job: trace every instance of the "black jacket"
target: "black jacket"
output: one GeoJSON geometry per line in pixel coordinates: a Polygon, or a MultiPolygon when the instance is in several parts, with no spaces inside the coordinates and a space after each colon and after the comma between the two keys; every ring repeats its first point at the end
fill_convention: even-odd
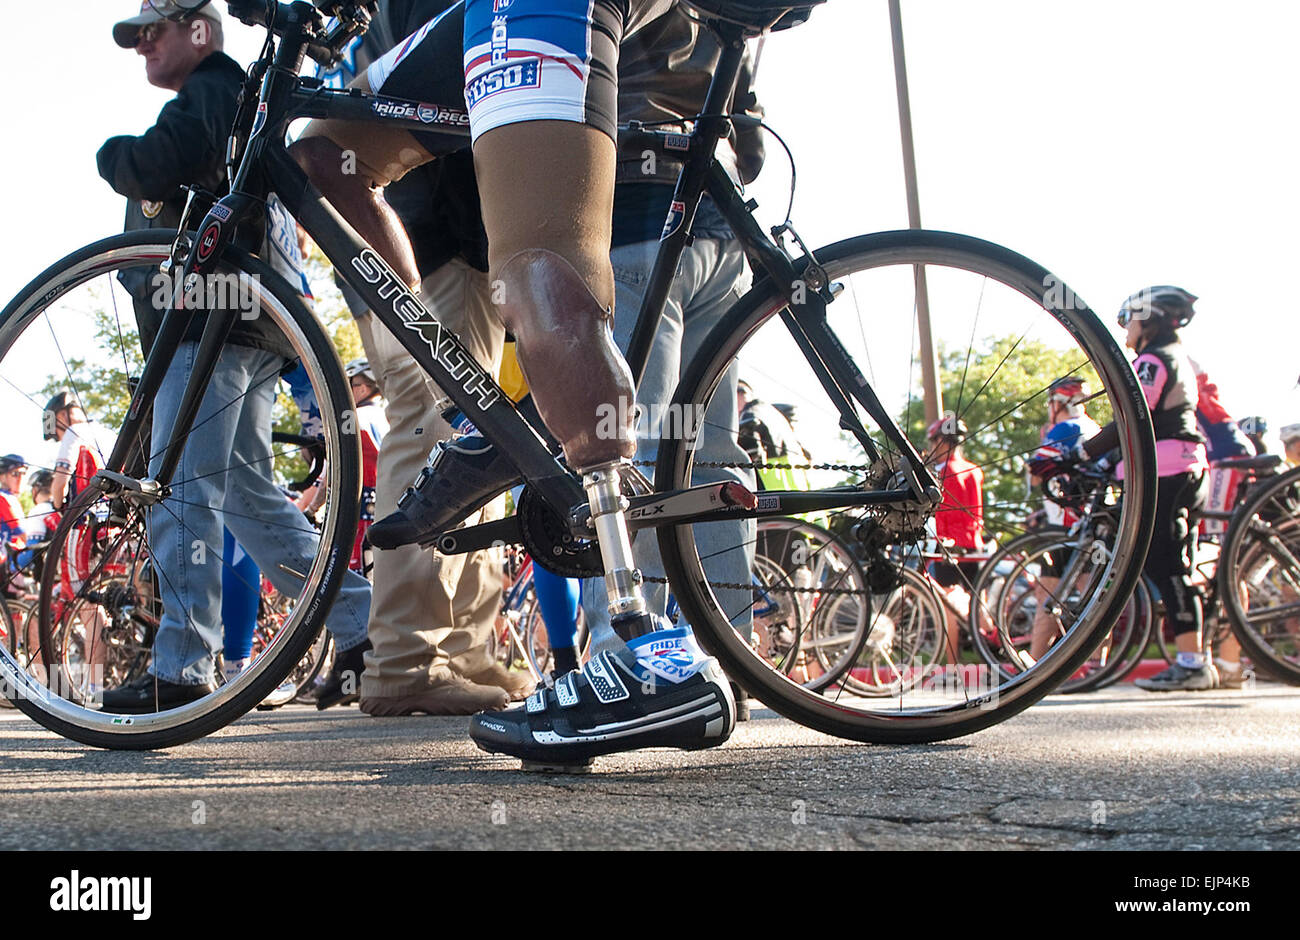
{"type": "MultiPolygon", "coordinates": [[[[124,230],[177,229],[188,196],[182,185],[196,185],[219,196],[227,192],[225,154],[245,71],[226,54],[216,51],[200,61],[175,97],[163,107],[154,126],[140,136],[120,136],[109,139],[97,153],[98,172],[116,191],[128,199],[124,230]]],[[[165,309],[151,301],[160,294],[154,271],[137,270],[118,275],[133,296],[142,345],[147,352],[158,332],[165,309]]],[[[288,358],[293,354],[285,339],[267,316],[238,320],[231,335],[231,343],[273,351],[288,358]]],[[[205,318],[198,315],[184,338],[198,341],[205,318]]],[[[238,240],[242,247],[255,248],[261,244],[260,234],[248,233],[238,240]]],[[[208,206],[196,206],[191,222],[196,228],[208,206]]]]}
{"type": "MultiPolygon", "coordinates": [[[[479,271],[488,271],[487,240],[483,226],[472,154],[467,148],[418,167],[385,189],[385,198],[406,226],[421,276],[429,276],[457,255],[479,271]]],[[[379,12],[356,54],[356,69],[361,71],[428,21],[454,5],[453,0],[389,0],[380,5],[379,12]]]]}

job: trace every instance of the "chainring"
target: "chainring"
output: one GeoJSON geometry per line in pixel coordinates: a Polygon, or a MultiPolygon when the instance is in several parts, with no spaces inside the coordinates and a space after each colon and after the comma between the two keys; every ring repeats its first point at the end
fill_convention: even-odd
{"type": "Polygon", "coordinates": [[[516,509],[523,543],[535,563],[555,574],[567,577],[599,577],[605,575],[598,544],[595,540],[580,540],[571,534],[565,521],[559,517],[546,501],[535,493],[531,487],[525,485],[516,509]]]}

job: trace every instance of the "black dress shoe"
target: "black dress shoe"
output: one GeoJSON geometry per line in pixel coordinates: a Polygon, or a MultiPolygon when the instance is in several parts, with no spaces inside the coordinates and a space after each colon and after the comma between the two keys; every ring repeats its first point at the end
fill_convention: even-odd
{"type": "Polygon", "coordinates": [[[372,649],[372,645],[368,639],[361,644],[344,652],[336,654],[329,676],[319,688],[316,697],[316,707],[320,711],[338,704],[346,705],[358,701],[361,676],[364,670],[364,653],[372,649]]]}
{"type": "Polygon", "coordinates": [[[105,691],[102,696],[102,710],[109,713],[124,714],[134,714],[149,713],[177,707],[193,702],[215,691],[213,684],[186,685],[170,682],[147,673],[116,689],[105,691]]]}

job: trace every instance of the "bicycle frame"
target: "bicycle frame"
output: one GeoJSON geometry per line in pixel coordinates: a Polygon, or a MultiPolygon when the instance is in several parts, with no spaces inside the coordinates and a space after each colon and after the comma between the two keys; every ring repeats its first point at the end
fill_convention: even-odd
{"type": "MultiPolygon", "coordinates": [[[[269,68],[261,60],[262,80],[257,109],[230,193],[211,207],[189,246],[183,219],[172,263],[186,251],[181,284],[216,267],[240,222],[254,218],[270,192],[275,192],[378,319],[472,423],[501,448],[522,476],[577,534],[592,538],[580,482],[546,447],[542,439],[452,332],[443,328],[397,275],[320,194],[285,149],[288,122],[303,117],[378,122],[447,137],[447,152],[468,146],[468,116],[464,109],[325,87],[298,74],[314,37],[309,3],[279,4],[276,30],[281,38],[269,68]]],[[[724,52],[690,137],[650,132],[662,152],[685,158],[654,269],[633,332],[627,359],[636,379],[644,374],[655,331],[702,195],[707,191],[731,226],[766,288],[775,285],[790,302],[780,315],[840,413],[841,426],[856,438],[874,464],[881,455],[858,416],[855,399],[901,456],[907,488],[868,491],[858,486],[775,494],[749,510],[724,497],[722,509],[699,498],[699,490],[717,490],[719,484],[633,498],[628,520],[630,529],[715,519],[770,516],[854,506],[939,502],[939,490],[917,452],[890,417],[827,323],[826,306],[833,298],[832,286],[812,255],[795,260],[763,232],[736,187],[712,154],[733,121],[728,111],[744,53],[744,30],[733,24],[713,22],[724,52]]],[[[163,492],[171,479],[234,318],[209,315],[201,337],[193,368],[157,474],[142,489],[163,492]]],[[[139,436],[173,353],[194,313],[177,306],[167,311],[109,463],[110,470],[126,468],[129,443],[139,436]]],[[[518,540],[499,522],[460,531],[439,548],[449,552],[471,551],[490,539],[518,540]]],[[[110,474],[118,486],[130,483],[110,474]]]]}

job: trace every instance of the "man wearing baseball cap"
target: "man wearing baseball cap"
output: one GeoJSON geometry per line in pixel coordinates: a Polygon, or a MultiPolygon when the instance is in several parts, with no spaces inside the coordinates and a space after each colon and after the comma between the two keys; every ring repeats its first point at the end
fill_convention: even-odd
{"type": "Polygon", "coordinates": [[[140,39],[141,28],[165,22],[188,14],[187,25],[206,19],[219,34],[222,22],[221,15],[214,3],[209,3],[194,12],[193,7],[197,5],[197,0],[183,3],[172,0],[142,0],[139,15],[115,24],[113,31],[113,38],[121,48],[135,48],[140,39]]]}
{"type": "MultiPolygon", "coordinates": [[[[103,692],[102,709],[118,713],[139,713],[181,706],[214,690],[215,652],[223,642],[222,598],[232,587],[222,579],[230,565],[186,564],[193,540],[199,540],[217,557],[223,556],[224,525],[277,588],[290,596],[297,589],[290,575],[315,553],[315,536],[270,478],[271,413],[277,377],[295,353],[271,317],[237,318],[221,353],[196,420],[206,446],[185,446],[172,490],[186,517],[156,510],[149,516],[149,536],[162,588],[163,615],[155,636],[150,672],[123,686],[103,692]]],[[[192,13],[197,0],[145,0],[139,15],[114,25],[113,40],[143,57],[148,82],[177,93],[144,135],[113,137],[98,153],[99,172],[128,202],[126,229],[177,229],[186,201],[185,183],[219,196],[226,192],[225,152],[245,71],[222,51],[221,17],[210,5],[192,13]]],[[[360,575],[350,572],[326,621],[338,650],[336,663],[359,660],[365,649],[370,586],[360,575]]],[[[154,441],[165,438],[178,411],[207,314],[194,315],[152,404],[154,441]]],[[[150,350],[168,305],[155,303],[157,270],[135,269],[118,275],[133,297],[143,347],[150,350]]],[[[198,204],[192,217],[200,219],[209,206],[198,204]]],[[[161,454],[154,454],[150,471],[156,471],[161,454]]],[[[258,249],[261,238],[246,247],[258,249]]]]}

